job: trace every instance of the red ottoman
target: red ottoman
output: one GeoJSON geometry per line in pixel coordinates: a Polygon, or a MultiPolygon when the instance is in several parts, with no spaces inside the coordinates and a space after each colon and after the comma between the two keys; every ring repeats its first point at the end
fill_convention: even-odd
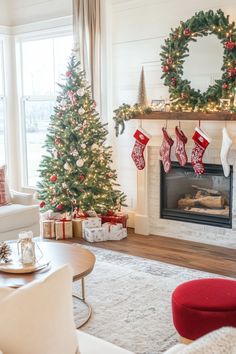
{"type": "Polygon", "coordinates": [[[172,294],[172,307],[173,321],[176,329],[180,336],[190,340],[194,340],[212,331],[225,326],[229,326],[236,327],[236,281],[223,279],[201,279],[186,282],[177,287],[172,294]]]}

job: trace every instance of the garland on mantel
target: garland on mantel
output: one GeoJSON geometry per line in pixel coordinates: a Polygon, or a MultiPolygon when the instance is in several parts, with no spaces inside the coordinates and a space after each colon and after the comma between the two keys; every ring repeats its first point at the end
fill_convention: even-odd
{"type": "Polygon", "coordinates": [[[220,99],[229,99],[229,110],[233,110],[233,102],[235,93],[236,81],[236,30],[234,22],[229,23],[229,16],[225,16],[222,10],[217,10],[215,14],[212,10],[205,12],[201,11],[185,22],[181,22],[179,27],[172,29],[169,38],[165,39],[165,44],[162,46],[161,59],[163,73],[162,78],[164,78],[164,85],[169,86],[171,106],[171,111],[202,111],[206,112],[217,111],[221,111],[220,99]],[[206,92],[202,93],[198,90],[193,89],[187,79],[183,79],[183,68],[184,60],[188,55],[189,50],[188,45],[190,41],[196,42],[198,37],[208,36],[212,34],[216,35],[222,44],[224,48],[222,72],[222,76],[220,80],[216,80],[214,84],[209,86],[206,92]]]}
{"type": "Polygon", "coordinates": [[[152,111],[151,107],[147,106],[142,106],[138,104],[131,106],[127,104],[123,103],[122,105],[115,110],[114,111],[115,115],[113,118],[115,122],[115,128],[116,136],[120,135],[118,134],[123,134],[125,127],[125,121],[127,121],[140,115],[144,114],[148,114],[152,112],[152,111]]]}

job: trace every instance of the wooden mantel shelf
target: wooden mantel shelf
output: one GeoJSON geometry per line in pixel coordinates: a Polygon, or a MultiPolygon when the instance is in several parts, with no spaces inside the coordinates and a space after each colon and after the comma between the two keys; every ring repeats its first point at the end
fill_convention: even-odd
{"type": "Polygon", "coordinates": [[[195,112],[162,112],[154,111],[148,114],[136,116],[136,117],[132,119],[149,120],[181,120],[179,121],[186,120],[194,120],[198,121],[202,120],[209,121],[236,121],[236,113],[222,112],[213,112],[209,113],[195,112]]]}

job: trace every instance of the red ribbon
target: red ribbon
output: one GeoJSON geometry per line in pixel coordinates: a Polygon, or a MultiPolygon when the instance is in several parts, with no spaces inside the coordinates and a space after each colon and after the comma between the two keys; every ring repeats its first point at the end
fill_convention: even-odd
{"type": "Polygon", "coordinates": [[[61,220],[60,218],[60,222],[62,222],[62,238],[64,241],[65,237],[65,222],[69,222],[72,221],[65,218],[62,218],[61,220]]]}

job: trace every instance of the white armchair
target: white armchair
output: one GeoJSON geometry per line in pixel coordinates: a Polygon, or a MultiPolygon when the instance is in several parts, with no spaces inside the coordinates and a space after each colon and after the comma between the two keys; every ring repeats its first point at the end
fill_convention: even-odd
{"type": "Polygon", "coordinates": [[[10,204],[5,205],[0,207],[0,241],[8,240],[17,238],[19,232],[26,230],[32,230],[35,236],[39,236],[39,210],[38,205],[36,205],[32,194],[19,192],[11,191],[11,197],[10,204]]]}

